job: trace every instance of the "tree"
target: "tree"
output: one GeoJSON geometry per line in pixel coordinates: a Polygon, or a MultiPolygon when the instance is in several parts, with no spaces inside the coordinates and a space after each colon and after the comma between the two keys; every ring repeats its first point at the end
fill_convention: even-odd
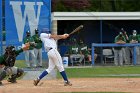
{"type": "Polygon", "coordinates": [[[59,6],[62,5],[64,9],[66,9],[68,11],[81,11],[85,9],[90,7],[91,5],[89,1],[91,0],[53,0],[52,3],[52,7],[53,11],[62,10],[59,8],[63,8],[59,6]]]}
{"type": "Polygon", "coordinates": [[[81,12],[86,11],[91,12],[95,11],[102,12],[124,12],[122,11],[127,12],[125,11],[130,12],[140,11],[140,7],[139,9],[140,4],[140,0],[52,0],[52,10],[55,11],[67,11],[71,12],[78,11],[78,12],[83,11],[81,12]]]}

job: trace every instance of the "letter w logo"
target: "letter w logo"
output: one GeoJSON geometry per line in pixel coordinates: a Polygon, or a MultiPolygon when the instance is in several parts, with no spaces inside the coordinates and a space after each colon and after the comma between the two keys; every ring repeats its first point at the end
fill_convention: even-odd
{"type": "Polygon", "coordinates": [[[32,2],[24,2],[23,6],[22,3],[22,1],[10,1],[10,5],[12,5],[14,15],[15,19],[16,26],[18,35],[19,41],[22,42],[24,32],[24,28],[27,23],[26,22],[27,19],[28,21],[31,33],[31,35],[33,35],[35,27],[36,28],[37,28],[39,20],[40,13],[41,7],[43,4],[42,2],[36,2],[38,3],[32,2]],[[37,14],[35,11],[35,5],[39,6],[37,8],[36,6],[37,12],[37,14]],[[24,10],[23,8],[24,6],[24,10]]]}

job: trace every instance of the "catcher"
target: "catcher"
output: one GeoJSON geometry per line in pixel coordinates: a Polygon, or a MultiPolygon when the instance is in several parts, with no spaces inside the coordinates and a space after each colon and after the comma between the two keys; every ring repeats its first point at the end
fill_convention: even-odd
{"type": "Polygon", "coordinates": [[[16,78],[20,77],[24,72],[23,70],[19,68],[14,66],[16,59],[16,58],[19,54],[25,50],[27,50],[29,48],[30,44],[28,43],[26,44],[24,44],[26,45],[19,50],[15,50],[15,47],[14,46],[10,46],[6,47],[4,55],[1,55],[0,58],[0,87],[2,84],[3,86],[2,81],[6,76],[9,76],[7,80],[7,81],[12,83],[16,83],[16,78]]]}

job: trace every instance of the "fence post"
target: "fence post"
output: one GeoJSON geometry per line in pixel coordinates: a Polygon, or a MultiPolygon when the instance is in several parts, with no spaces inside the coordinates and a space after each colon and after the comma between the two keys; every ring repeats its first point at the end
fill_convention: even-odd
{"type": "Polygon", "coordinates": [[[136,63],[137,59],[136,48],[136,46],[134,46],[133,51],[134,51],[133,54],[133,64],[136,65],[137,61],[136,63]]]}
{"type": "Polygon", "coordinates": [[[3,37],[2,32],[2,17],[3,19],[2,14],[2,7],[3,9],[2,4],[2,0],[0,0],[0,54],[2,54],[2,39],[3,41],[2,37],[3,39],[2,35],[3,37]]]}
{"type": "Polygon", "coordinates": [[[92,44],[92,67],[94,64],[94,46],[92,44]]]}

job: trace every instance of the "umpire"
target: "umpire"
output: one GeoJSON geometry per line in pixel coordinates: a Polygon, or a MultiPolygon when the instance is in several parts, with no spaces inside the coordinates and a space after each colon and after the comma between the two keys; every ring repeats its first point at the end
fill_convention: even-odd
{"type": "Polygon", "coordinates": [[[1,71],[0,76],[0,86],[2,85],[2,81],[6,76],[10,76],[9,77],[7,81],[13,83],[17,82],[16,81],[16,78],[20,77],[24,72],[23,70],[19,68],[14,66],[16,58],[22,51],[23,53],[23,50],[27,50],[28,49],[30,45],[29,44],[25,44],[25,46],[19,50],[15,50],[15,47],[13,46],[8,46],[5,50],[5,51],[4,55],[0,56],[0,73],[1,71]]]}

